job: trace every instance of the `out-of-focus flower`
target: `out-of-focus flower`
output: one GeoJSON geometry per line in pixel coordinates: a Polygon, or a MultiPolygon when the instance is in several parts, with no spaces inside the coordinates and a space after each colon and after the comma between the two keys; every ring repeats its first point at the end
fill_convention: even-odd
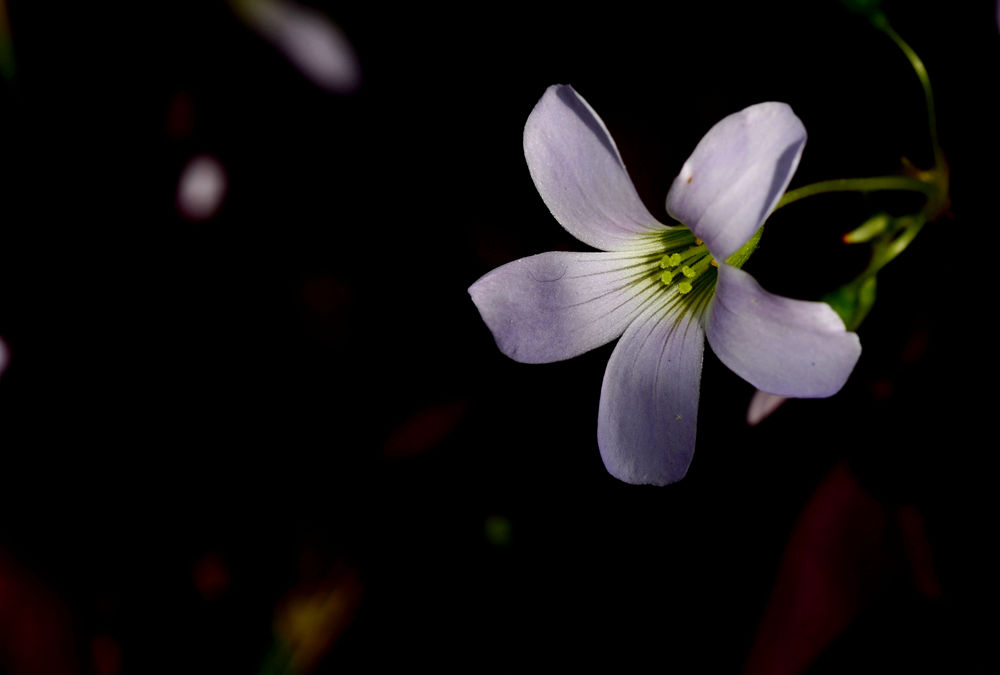
{"type": "Polygon", "coordinates": [[[230,4],[244,22],[273,45],[298,69],[317,86],[335,93],[351,93],[360,86],[361,72],[356,54],[348,39],[338,27],[320,13],[285,0],[230,0],[230,4]]]}
{"type": "Polygon", "coordinates": [[[550,86],[528,118],[524,132],[524,151],[533,182],[555,218],[569,233],[603,253],[548,252],[511,262],[485,275],[468,290],[502,352],[520,362],[539,363],[568,359],[621,337],[606,368],[599,407],[598,442],[605,465],[613,476],[630,483],[668,484],[684,477],[694,452],[704,340],[730,369],[759,388],[783,396],[826,397],[840,390],[860,355],[860,342],[827,304],[788,299],[768,293],[741,267],[756,245],[760,227],[781,196],[797,166],[806,138],[805,128],[786,103],[761,103],[724,118],[702,139],[673,182],[666,201],[668,214],[687,226],[667,226],[658,222],[642,204],[607,128],[591,107],[569,86],[550,86]]]}
{"type": "Polygon", "coordinates": [[[468,401],[461,399],[428,406],[414,413],[400,425],[390,432],[383,446],[383,453],[390,457],[401,457],[414,455],[429,451],[445,440],[452,434],[466,412],[468,407],[468,401]]]}
{"type": "MultiPolygon", "coordinates": [[[[931,599],[939,599],[942,592],[922,511],[911,505],[890,507],[866,489],[844,461],[833,467],[808,499],[791,531],[754,643],[742,671],[745,675],[771,675],[779,673],[804,673],[816,670],[811,667],[865,610],[884,601],[887,586],[912,583],[916,591],[931,599]]],[[[937,667],[919,671],[938,672],[937,667]]],[[[912,672],[904,666],[898,672],[912,672]]]]}
{"type": "Polygon", "coordinates": [[[182,169],[178,183],[176,199],[177,208],[186,218],[196,221],[206,220],[215,214],[223,201],[227,188],[227,177],[224,167],[217,159],[209,155],[200,155],[191,159],[182,169]]]}
{"type": "Polygon", "coordinates": [[[747,423],[751,426],[755,426],[765,419],[778,409],[789,397],[772,394],[757,389],[752,397],[747,412],[747,423]]]}
{"type": "Polygon", "coordinates": [[[221,556],[215,553],[208,553],[201,557],[194,565],[192,578],[195,586],[203,598],[210,601],[216,600],[220,597],[229,589],[231,582],[229,570],[221,556]]]}
{"type": "Polygon", "coordinates": [[[61,599],[30,572],[5,556],[0,548],[0,672],[9,675],[73,675],[81,671],[77,653],[71,614],[61,599]]]}
{"type": "Polygon", "coordinates": [[[9,361],[9,350],[6,344],[2,338],[0,338],[0,376],[5,371],[9,361]]]}

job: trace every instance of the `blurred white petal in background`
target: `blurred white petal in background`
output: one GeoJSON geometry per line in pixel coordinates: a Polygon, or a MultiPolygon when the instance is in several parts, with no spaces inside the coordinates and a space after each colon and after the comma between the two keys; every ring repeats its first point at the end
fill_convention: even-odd
{"type": "Polygon", "coordinates": [[[274,45],[289,61],[317,86],[334,93],[351,93],[359,87],[361,79],[360,67],[354,49],[342,31],[333,23],[319,12],[284,0],[230,0],[235,13],[251,28],[274,45]]]}
{"type": "Polygon", "coordinates": [[[9,350],[5,342],[0,337],[0,376],[6,368],[9,361],[9,350]]]}
{"type": "Polygon", "coordinates": [[[758,424],[773,413],[788,399],[786,397],[764,392],[760,390],[756,390],[749,405],[747,413],[747,425],[754,426],[758,424]]]}
{"type": "Polygon", "coordinates": [[[217,159],[209,155],[198,155],[189,160],[181,172],[178,184],[176,201],[178,210],[188,219],[198,221],[206,220],[215,214],[223,201],[227,187],[227,177],[224,167],[217,159]]]}

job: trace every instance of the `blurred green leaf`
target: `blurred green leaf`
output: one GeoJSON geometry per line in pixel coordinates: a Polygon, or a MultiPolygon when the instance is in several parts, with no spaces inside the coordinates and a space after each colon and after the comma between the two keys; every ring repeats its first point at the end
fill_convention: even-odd
{"type": "Polygon", "coordinates": [[[869,18],[873,18],[877,15],[881,15],[881,0],[841,0],[842,4],[851,11],[865,16],[869,18]]]}
{"type": "Polygon", "coordinates": [[[484,523],[484,532],[487,540],[496,547],[505,547],[510,545],[512,537],[512,524],[510,520],[504,516],[492,515],[487,517],[484,523]]]}
{"type": "Polygon", "coordinates": [[[866,220],[862,225],[843,236],[843,242],[850,244],[867,242],[884,233],[891,223],[891,216],[885,212],[881,212],[866,220]]]}
{"type": "Polygon", "coordinates": [[[847,330],[854,330],[860,325],[871,309],[876,299],[876,276],[873,274],[860,277],[846,284],[824,296],[823,301],[830,305],[838,314],[844,322],[847,330]]]}

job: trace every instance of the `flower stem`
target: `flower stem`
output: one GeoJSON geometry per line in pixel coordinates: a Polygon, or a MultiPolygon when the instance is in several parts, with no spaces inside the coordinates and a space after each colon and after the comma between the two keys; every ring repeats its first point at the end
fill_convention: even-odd
{"type": "Polygon", "coordinates": [[[837,192],[909,191],[922,193],[930,197],[937,189],[931,184],[919,179],[901,175],[892,175],[866,178],[838,179],[823,181],[807,185],[790,191],[785,194],[773,210],[777,210],[801,199],[819,194],[837,192]]]}
{"type": "Polygon", "coordinates": [[[934,155],[934,163],[936,167],[944,166],[944,156],[938,138],[934,99],[928,73],[922,61],[915,51],[902,38],[891,26],[884,14],[879,13],[872,19],[872,24],[888,36],[901,50],[909,61],[921,84],[923,90],[927,115],[929,132],[934,155]]]}

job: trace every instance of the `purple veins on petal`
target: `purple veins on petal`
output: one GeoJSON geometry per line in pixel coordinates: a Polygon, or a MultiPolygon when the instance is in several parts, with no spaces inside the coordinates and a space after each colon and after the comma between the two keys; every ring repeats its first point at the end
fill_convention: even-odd
{"type": "Polygon", "coordinates": [[[609,360],[602,385],[598,424],[598,441],[602,458],[609,473],[622,481],[635,484],[665,485],[680,480],[686,473],[695,449],[700,382],[704,348],[704,335],[696,316],[680,317],[651,306],[627,328],[609,360]]]}
{"type": "Polygon", "coordinates": [[[658,260],[647,256],[630,256],[619,253],[587,253],[549,252],[516,260],[491,271],[470,287],[469,293],[503,353],[520,362],[539,363],[568,359],[605,344],[617,338],[640,311],[663,293],[662,285],[648,274],[658,266],[658,260]]]}
{"type": "Polygon", "coordinates": [[[733,371],[768,394],[770,403],[783,396],[827,397],[841,388],[860,355],[860,343],[827,304],[787,299],[767,292],[748,274],[724,261],[752,238],[784,192],[798,164],[806,138],[804,126],[785,103],[762,103],[725,118],[705,135],[674,181],[667,198],[667,210],[686,227],[666,228],[643,206],[608,130],[594,110],[568,85],[550,86],[529,116],[524,131],[524,155],[538,192],[559,223],[580,241],[605,251],[600,253],[549,252],[517,260],[490,271],[468,289],[503,354],[521,362],[538,363],[568,359],[621,337],[607,364],[601,391],[597,441],[608,473],[628,483],[663,485],[682,479],[688,469],[695,449],[701,374],[706,338],[718,357],[733,371]]]}

